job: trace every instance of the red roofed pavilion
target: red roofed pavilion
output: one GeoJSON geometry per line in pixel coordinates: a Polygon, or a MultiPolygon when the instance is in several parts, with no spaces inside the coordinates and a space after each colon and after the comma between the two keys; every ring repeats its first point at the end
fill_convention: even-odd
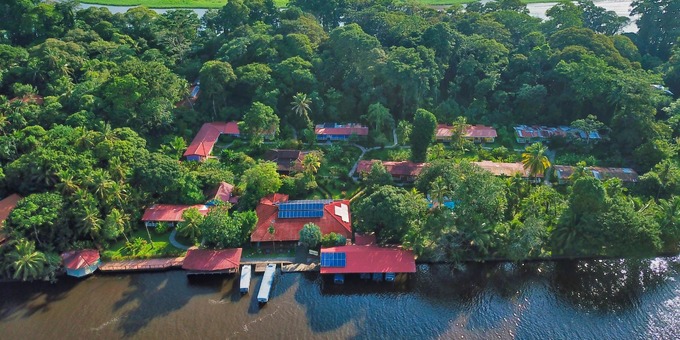
{"type": "Polygon", "coordinates": [[[182,269],[193,272],[193,274],[204,273],[234,273],[238,271],[240,265],[240,261],[242,253],[242,248],[221,249],[217,250],[200,249],[193,247],[188,250],[183,262],[182,269]]]}
{"type": "Polygon", "coordinates": [[[363,126],[359,124],[354,123],[346,124],[326,123],[322,124],[316,125],[315,129],[315,133],[317,137],[317,140],[330,140],[328,141],[343,140],[341,141],[348,140],[352,135],[361,136],[368,136],[368,127],[363,126]]]}
{"type": "Polygon", "coordinates": [[[6,241],[8,237],[4,231],[4,222],[9,216],[11,212],[22,198],[19,194],[13,194],[5,198],[0,201],[0,244],[2,244],[6,241]]]}
{"type": "Polygon", "coordinates": [[[159,222],[177,223],[183,221],[182,215],[188,208],[197,208],[199,212],[205,216],[209,212],[209,207],[205,205],[180,205],[156,204],[145,210],[141,220],[148,226],[155,226],[159,222]]]}
{"type": "Polygon", "coordinates": [[[184,154],[187,160],[194,161],[203,161],[211,154],[214,146],[220,135],[224,134],[238,137],[240,134],[238,123],[234,121],[230,122],[217,122],[205,123],[201,128],[188,147],[184,154]]]}
{"type": "Polygon", "coordinates": [[[92,274],[100,265],[100,255],[97,249],[86,249],[84,250],[74,250],[66,252],[61,255],[65,269],[66,269],[67,275],[77,277],[81,277],[92,274]]]}
{"type": "Polygon", "coordinates": [[[251,233],[251,242],[291,241],[298,241],[300,231],[306,223],[313,223],[320,227],[322,234],[336,233],[350,239],[352,235],[351,218],[348,200],[312,200],[288,201],[288,195],[273,194],[261,199],[256,209],[258,220],[255,230],[251,233]],[[269,234],[269,228],[272,224],[275,229],[274,235],[269,234]]]}
{"type": "MultiPolygon", "coordinates": [[[[493,143],[497,135],[497,131],[492,127],[481,125],[469,125],[463,135],[464,138],[469,139],[473,141],[478,143],[485,142],[493,143]]],[[[439,141],[450,141],[453,133],[454,126],[443,124],[438,124],[436,132],[436,139],[439,141]]]]}
{"type": "Polygon", "coordinates": [[[356,274],[379,273],[414,273],[416,270],[415,257],[412,251],[394,247],[381,247],[374,245],[349,245],[321,249],[321,274],[356,274]]]}

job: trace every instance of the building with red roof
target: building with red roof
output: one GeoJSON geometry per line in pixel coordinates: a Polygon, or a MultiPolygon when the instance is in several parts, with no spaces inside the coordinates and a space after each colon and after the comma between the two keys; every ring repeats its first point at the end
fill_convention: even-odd
{"type": "MultiPolygon", "coordinates": [[[[493,143],[497,135],[497,131],[492,127],[481,125],[468,125],[465,132],[462,137],[468,139],[474,142],[480,143],[484,142],[493,143]]],[[[453,133],[454,126],[443,124],[438,124],[436,132],[436,141],[446,142],[451,140],[453,133]]]]}
{"type": "Polygon", "coordinates": [[[386,169],[392,176],[393,180],[397,182],[414,182],[423,169],[428,163],[416,163],[409,161],[391,161],[369,160],[360,160],[357,166],[356,172],[360,174],[369,174],[374,163],[381,162],[386,169]]]}
{"type": "Polygon", "coordinates": [[[99,266],[101,262],[99,251],[94,249],[86,249],[82,250],[73,250],[61,254],[61,256],[67,275],[77,277],[83,277],[92,274],[99,266]]]}
{"type": "Polygon", "coordinates": [[[258,220],[257,225],[251,235],[251,242],[265,242],[269,241],[290,242],[299,241],[299,233],[305,224],[313,223],[320,227],[322,234],[336,233],[350,239],[352,235],[351,218],[348,200],[307,200],[289,201],[287,195],[273,194],[261,199],[256,209],[258,220]],[[274,226],[275,231],[273,235],[269,233],[270,226],[274,226]]]}
{"type": "Polygon", "coordinates": [[[213,191],[207,192],[206,196],[210,200],[205,204],[209,206],[215,205],[218,201],[232,203],[230,204],[234,205],[238,203],[238,197],[234,195],[234,190],[235,186],[231,184],[225,182],[221,182],[213,191]]]}
{"type": "Polygon", "coordinates": [[[234,273],[238,271],[240,265],[240,261],[242,253],[242,248],[221,249],[217,250],[201,249],[192,246],[187,252],[182,265],[182,269],[189,271],[193,274],[198,274],[203,273],[207,274],[226,273],[234,273]]]}
{"type": "MultiPolygon", "coordinates": [[[[497,176],[504,176],[511,177],[516,174],[520,174],[523,178],[527,179],[531,179],[531,176],[529,170],[524,168],[524,166],[521,162],[515,163],[498,163],[490,161],[483,161],[479,162],[471,162],[471,164],[477,165],[483,169],[488,171],[497,176]]],[[[540,178],[543,178],[543,174],[536,175],[535,181],[540,182],[540,178]]]]}
{"type": "Polygon", "coordinates": [[[321,252],[320,256],[321,262],[321,274],[354,274],[397,273],[414,273],[416,270],[415,258],[414,254],[411,250],[407,250],[397,247],[381,247],[374,245],[349,245],[347,246],[341,246],[325,248],[321,248],[321,252]]]}
{"type": "Polygon", "coordinates": [[[44,97],[41,96],[36,94],[28,94],[20,98],[18,97],[17,97],[10,99],[10,103],[19,102],[23,103],[24,104],[28,104],[43,105],[44,101],[44,97]]]}
{"type": "Polygon", "coordinates": [[[327,123],[316,125],[315,132],[318,141],[346,141],[353,135],[360,137],[364,137],[368,135],[368,127],[362,126],[361,124],[351,123],[347,124],[327,123]]]}
{"type": "Polygon", "coordinates": [[[183,221],[182,215],[188,208],[196,208],[204,217],[209,212],[209,207],[205,205],[181,205],[159,204],[155,204],[145,210],[141,220],[148,226],[153,227],[159,222],[165,222],[173,225],[179,222],[183,221]]]}
{"type": "Polygon", "coordinates": [[[273,149],[265,152],[263,159],[269,161],[271,161],[277,164],[277,171],[282,174],[289,174],[292,172],[301,172],[303,169],[302,163],[306,155],[310,153],[310,151],[306,151],[286,149],[273,149]]]}
{"type": "Polygon", "coordinates": [[[9,216],[12,210],[16,207],[18,203],[22,198],[19,194],[12,194],[5,198],[0,201],[0,245],[5,243],[9,237],[5,232],[4,228],[4,224],[6,220],[9,216]]]}
{"type": "Polygon", "coordinates": [[[188,160],[193,161],[203,161],[208,157],[209,157],[220,135],[229,135],[239,137],[240,133],[238,123],[234,121],[230,122],[217,122],[205,123],[201,128],[188,147],[183,156],[188,160]]]}
{"type": "MultiPolygon", "coordinates": [[[[598,167],[586,167],[585,170],[586,174],[591,175],[595,178],[602,181],[612,178],[617,178],[626,183],[636,183],[638,180],[638,173],[634,170],[630,168],[620,168],[598,167]]],[[[576,170],[577,167],[560,165],[554,165],[553,167],[555,175],[559,184],[564,184],[569,182],[572,175],[576,170]]]]}

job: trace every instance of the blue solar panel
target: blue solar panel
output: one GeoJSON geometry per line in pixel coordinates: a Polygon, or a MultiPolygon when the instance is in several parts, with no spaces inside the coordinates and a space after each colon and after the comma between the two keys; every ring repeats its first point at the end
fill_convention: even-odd
{"type": "Polygon", "coordinates": [[[340,267],[342,268],[346,266],[346,253],[342,252],[343,253],[321,253],[321,267],[340,267]]]}
{"type": "Polygon", "coordinates": [[[305,202],[296,202],[292,203],[283,203],[279,204],[279,211],[283,211],[304,210],[322,210],[324,205],[323,203],[305,202]]]}
{"type": "Polygon", "coordinates": [[[323,210],[285,210],[281,211],[281,209],[278,213],[278,218],[319,218],[323,216],[323,210]]]}

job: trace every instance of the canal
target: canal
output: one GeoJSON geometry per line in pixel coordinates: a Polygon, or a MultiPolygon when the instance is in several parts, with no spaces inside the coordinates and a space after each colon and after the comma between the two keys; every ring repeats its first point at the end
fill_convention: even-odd
{"type": "Polygon", "coordinates": [[[508,263],[470,264],[455,268],[449,265],[419,265],[417,273],[396,284],[368,282],[350,278],[345,285],[337,286],[314,273],[278,275],[269,303],[261,308],[257,306],[255,289],[263,276],[254,276],[250,295],[240,297],[237,278],[215,277],[189,281],[183,271],[122,275],[97,275],[84,280],[62,279],[57,283],[0,283],[0,328],[3,339],[101,338],[218,339],[222,338],[285,339],[295,338],[418,339],[446,338],[485,339],[493,338],[542,339],[680,339],[680,257],[639,260],[570,261],[530,263],[518,265],[508,263]]]}

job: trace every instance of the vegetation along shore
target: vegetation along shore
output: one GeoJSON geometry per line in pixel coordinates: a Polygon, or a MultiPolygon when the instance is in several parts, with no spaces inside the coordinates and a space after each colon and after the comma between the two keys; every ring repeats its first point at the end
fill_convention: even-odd
{"type": "MultiPolygon", "coordinates": [[[[391,1],[291,1],[283,10],[267,0],[234,0],[200,18],[193,10],[171,10],[161,14],[142,6],[115,15],[105,8],[79,9],[75,1],[0,3],[0,275],[23,280],[51,279],[64,265],[76,275],[91,273],[100,261],[184,257],[189,247],[198,247],[205,254],[218,250],[248,258],[295,258],[299,243],[319,255],[321,273],[340,273],[339,265],[362,267],[360,252],[405,258],[404,273],[416,270],[412,260],[443,262],[588,257],[639,257],[678,253],[680,238],[680,52],[680,8],[676,0],[634,0],[632,6],[639,32],[620,33],[630,21],[587,1],[559,3],[548,11],[546,20],[530,16],[523,1],[502,0],[439,11],[419,3],[391,1]],[[87,256],[87,268],[80,268],[79,256],[87,256]]],[[[190,268],[210,267],[194,255],[190,268]]]]}

